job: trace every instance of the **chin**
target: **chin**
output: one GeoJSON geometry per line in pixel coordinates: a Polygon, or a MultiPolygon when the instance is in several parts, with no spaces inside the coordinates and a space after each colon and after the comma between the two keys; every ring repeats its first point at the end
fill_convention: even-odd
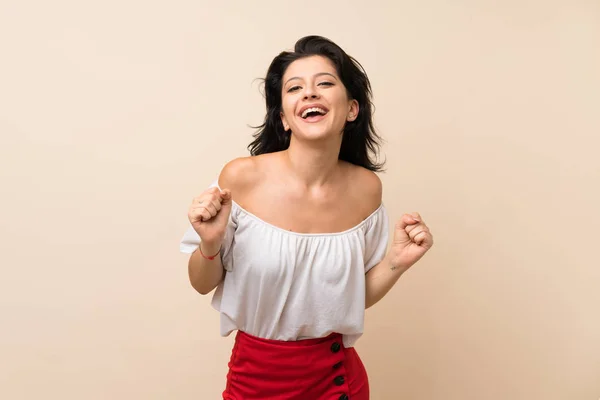
{"type": "Polygon", "coordinates": [[[305,129],[299,132],[296,136],[302,140],[319,141],[331,139],[335,137],[334,131],[330,129],[319,128],[315,127],[311,127],[310,129],[305,129]]]}
{"type": "Polygon", "coordinates": [[[299,125],[296,135],[299,139],[306,140],[326,140],[335,138],[339,135],[334,132],[342,132],[343,127],[336,129],[329,124],[325,123],[313,123],[311,124],[305,123],[299,125]]]}

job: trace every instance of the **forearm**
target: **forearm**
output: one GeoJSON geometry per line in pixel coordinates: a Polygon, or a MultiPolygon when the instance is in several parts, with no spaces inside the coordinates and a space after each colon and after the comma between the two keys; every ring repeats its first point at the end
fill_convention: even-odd
{"type": "Polygon", "coordinates": [[[377,265],[369,270],[365,277],[366,294],[365,301],[365,308],[371,307],[384,297],[391,289],[400,277],[407,269],[393,266],[387,256],[377,265]]]}
{"type": "MultiPolygon", "coordinates": [[[[221,281],[224,275],[224,271],[220,255],[218,255],[212,260],[203,257],[197,249],[190,257],[188,265],[188,270],[190,282],[193,288],[203,295],[210,293],[221,281]]],[[[201,243],[201,250],[204,255],[209,256],[213,256],[218,252],[222,244],[213,244],[201,243]]]]}

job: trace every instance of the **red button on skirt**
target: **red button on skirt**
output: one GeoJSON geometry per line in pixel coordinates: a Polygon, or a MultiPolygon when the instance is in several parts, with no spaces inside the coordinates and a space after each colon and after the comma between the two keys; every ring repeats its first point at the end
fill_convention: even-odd
{"type": "Polygon", "coordinates": [[[226,388],[223,393],[223,400],[369,400],[369,387],[367,374],[363,364],[354,348],[344,348],[341,335],[336,333],[323,338],[294,341],[280,341],[257,338],[238,330],[229,365],[226,388]]]}

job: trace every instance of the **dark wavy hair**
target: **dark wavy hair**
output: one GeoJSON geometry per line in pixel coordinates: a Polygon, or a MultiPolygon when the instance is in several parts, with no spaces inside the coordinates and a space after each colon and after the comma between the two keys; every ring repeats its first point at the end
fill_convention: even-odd
{"type": "Polygon", "coordinates": [[[315,55],[327,57],[335,66],[336,70],[348,93],[349,98],[356,100],[359,104],[359,114],[353,122],[347,122],[344,128],[339,159],[357,165],[364,167],[372,171],[382,171],[384,162],[378,163],[372,158],[378,155],[379,148],[382,140],[375,130],[372,118],[373,111],[372,92],[370,82],[362,65],[331,40],[320,36],[307,36],[297,40],[293,52],[284,51],[275,57],[269,67],[264,82],[264,94],[266,102],[266,116],[262,125],[254,127],[258,131],[253,135],[254,139],[248,147],[252,156],[256,155],[280,151],[287,149],[290,143],[290,134],[285,131],[280,115],[282,104],[282,82],[284,74],[291,63],[299,59],[315,55]]]}

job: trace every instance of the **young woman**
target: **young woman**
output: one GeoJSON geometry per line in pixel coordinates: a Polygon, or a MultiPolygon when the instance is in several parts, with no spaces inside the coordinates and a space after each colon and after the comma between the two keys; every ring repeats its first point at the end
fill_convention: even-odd
{"type": "Polygon", "coordinates": [[[203,295],[216,289],[211,304],[221,313],[221,333],[224,337],[237,330],[223,397],[228,400],[271,399],[325,400],[340,399],[364,400],[369,398],[368,378],[363,365],[353,346],[363,332],[364,311],[382,298],[404,272],[421,258],[433,244],[429,229],[417,213],[403,215],[395,225],[393,242],[388,252],[388,216],[382,201],[382,184],[376,173],[383,167],[372,158],[377,155],[379,139],[373,128],[370,83],[360,64],[330,40],[310,35],[297,41],[293,52],[282,52],[270,63],[265,82],[267,116],[250,146],[251,156],[230,161],[212,185],[192,201],[188,215],[191,226],[182,239],[181,250],[191,254],[188,267],[191,285],[203,295]]]}

